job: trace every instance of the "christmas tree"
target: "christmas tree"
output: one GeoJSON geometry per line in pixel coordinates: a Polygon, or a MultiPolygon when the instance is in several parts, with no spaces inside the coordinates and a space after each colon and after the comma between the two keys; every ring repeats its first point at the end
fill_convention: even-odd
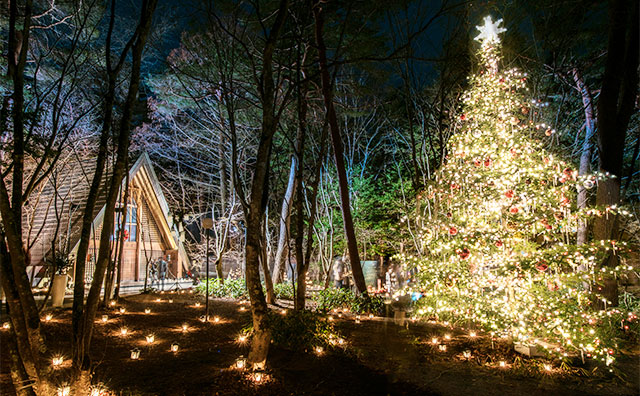
{"type": "Polygon", "coordinates": [[[596,185],[596,177],[578,178],[575,170],[545,149],[545,144],[556,131],[537,120],[542,116],[544,103],[528,99],[527,74],[514,69],[501,70],[500,20],[495,23],[487,16],[477,38],[480,43],[478,72],[470,78],[459,118],[459,132],[452,137],[446,161],[422,196],[425,216],[420,237],[421,247],[419,256],[402,258],[414,275],[414,280],[403,293],[412,292],[416,298],[416,313],[421,316],[467,327],[481,328],[497,337],[511,337],[515,343],[541,346],[562,356],[578,353],[611,364],[616,350],[619,333],[636,317],[618,308],[603,310],[594,309],[591,288],[601,273],[597,265],[605,253],[618,254],[620,246],[613,241],[575,246],[575,232],[578,221],[591,214],[602,213],[596,210],[578,211],[575,205],[575,193],[577,182],[590,189],[596,185]]]}

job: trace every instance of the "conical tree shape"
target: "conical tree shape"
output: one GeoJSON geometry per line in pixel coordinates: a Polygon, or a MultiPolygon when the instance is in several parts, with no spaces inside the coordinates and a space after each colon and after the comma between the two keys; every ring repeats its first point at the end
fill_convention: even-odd
{"type": "Polygon", "coordinates": [[[619,310],[606,312],[593,310],[589,282],[597,279],[596,265],[602,255],[611,249],[617,254],[616,244],[575,246],[575,233],[579,214],[575,205],[575,189],[578,182],[591,189],[596,180],[576,180],[577,172],[545,149],[545,142],[554,132],[549,126],[537,122],[545,104],[528,98],[527,75],[515,69],[500,71],[499,24],[486,19],[481,29],[480,68],[470,79],[459,120],[459,132],[453,136],[445,163],[426,190],[431,216],[423,222],[421,258],[403,257],[415,276],[407,291],[413,292],[418,314],[467,327],[477,327],[501,336],[511,337],[518,343],[537,344],[562,354],[579,351],[611,363],[616,337],[604,323],[629,319],[619,310]]]}

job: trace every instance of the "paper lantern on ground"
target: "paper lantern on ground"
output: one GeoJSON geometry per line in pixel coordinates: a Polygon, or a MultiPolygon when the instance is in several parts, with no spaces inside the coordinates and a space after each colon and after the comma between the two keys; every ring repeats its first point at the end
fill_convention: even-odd
{"type": "Polygon", "coordinates": [[[138,360],[140,356],[140,349],[136,348],[131,350],[130,357],[133,360],[138,360]]]}

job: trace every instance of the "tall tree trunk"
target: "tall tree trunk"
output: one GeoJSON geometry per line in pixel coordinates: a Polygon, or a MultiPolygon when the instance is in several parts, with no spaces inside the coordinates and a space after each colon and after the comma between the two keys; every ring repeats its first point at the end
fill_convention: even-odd
{"type": "Polygon", "coordinates": [[[135,40],[131,48],[131,59],[132,65],[128,91],[126,99],[123,105],[123,110],[117,143],[116,161],[114,165],[112,177],[109,184],[105,207],[97,261],[94,275],[87,299],[82,319],[82,332],[79,337],[78,355],[81,360],[77,367],[81,369],[80,381],[87,378],[90,362],[85,361],[91,342],[94,321],[98,306],[100,293],[106,270],[111,254],[110,240],[113,231],[115,206],[119,190],[121,189],[123,177],[126,170],[131,129],[132,112],[137,99],[140,80],[140,71],[143,52],[151,26],[151,20],[157,4],[157,0],[144,0],[141,9],[140,21],[135,34],[135,40]]]}
{"type": "Polygon", "coordinates": [[[272,274],[273,283],[280,283],[283,266],[290,236],[290,217],[294,192],[298,186],[296,186],[296,165],[297,161],[294,155],[291,160],[290,172],[289,172],[287,188],[283,199],[280,218],[279,236],[272,274]]]}
{"type": "Polygon", "coordinates": [[[336,167],[338,176],[339,188],[343,221],[350,262],[355,283],[358,291],[362,294],[366,295],[367,291],[359,255],[350,206],[349,190],[343,155],[343,146],[340,134],[337,118],[333,104],[332,94],[332,90],[326,54],[326,47],[323,38],[323,28],[324,20],[322,12],[321,2],[315,2],[313,8],[313,12],[315,20],[315,37],[317,46],[322,86],[323,97],[329,123],[336,167]]]}
{"type": "Polygon", "coordinates": [[[73,365],[76,371],[88,370],[88,367],[81,367],[82,362],[89,362],[88,356],[83,356],[85,352],[81,348],[82,321],[84,310],[85,280],[86,261],[92,234],[95,206],[102,186],[108,151],[108,145],[113,119],[113,109],[115,101],[115,93],[118,75],[123,66],[130,48],[136,35],[130,39],[121,53],[117,64],[113,68],[111,61],[111,42],[115,20],[115,0],[112,0],[110,17],[106,39],[105,57],[107,72],[107,90],[104,96],[104,112],[94,175],[90,186],[82,219],[82,226],[77,251],[74,278],[74,293],[72,311],[72,357],[73,365]]]}
{"type": "Polygon", "coordinates": [[[254,368],[261,368],[265,367],[271,336],[268,321],[268,309],[260,281],[259,269],[263,235],[264,231],[263,224],[268,195],[268,176],[273,137],[277,129],[278,121],[275,109],[275,86],[273,78],[273,56],[278,39],[286,18],[289,6],[288,0],[281,0],[274,23],[269,32],[262,55],[262,69],[259,80],[260,88],[260,99],[262,106],[262,114],[261,133],[258,145],[255,168],[251,184],[250,201],[245,207],[245,216],[247,223],[245,249],[246,271],[246,281],[251,304],[253,323],[253,335],[248,359],[254,368]]]}
{"type": "MultiPolygon", "coordinates": [[[[582,147],[579,166],[579,176],[584,177],[590,173],[590,168],[593,146],[591,141],[595,132],[595,120],[592,96],[590,91],[583,81],[582,77],[577,69],[573,69],[573,75],[576,86],[581,94],[585,116],[585,136],[582,147]]],[[[583,209],[587,207],[588,193],[584,183],[580,183],[577,188],[578,195],[577,200],[577,205],[578,209],[583,209]]],[[[577,233],[577,245],[581,245],[586,243],[588,236],[588,223],[584,220],[580,220],[577,233]]]]}
{"type": "MultiPolygon", "coordinates": [[[[619,204],[623,158],[626,134],[629,121],[634,109],[638,83],[639,20],[638,15],[638,1],[633,1],[631,7],[625,0],[612,0],[610,4],[610,20],[608,51],[601,91],[598,103],[598,143],[600,159],[599,163],[600,171],[612,176],[598,183],[596,205],[600,207],[608,207],[619,204]]],[[[596,240],[616,240],[619,236],[618,216],[609,213],[596,218],[594,224],[594,236],[596,240]]],[[[618,302],[618,287],[616,278],[603,276],[601,290],[602,297],[615,306],[618,302]]],[[[613,268],[618,265],[619,258],[612,249],[601,265],[613,268]]]]}
{"type": "MultiPolygon", "coordinates": [[[[7,304],[11,313],[10,318],[16,343],[17,358],[22,364],[13,365],[18,372],[29,376],[28,382],[35,384],[33,392],[43,394],[52,391],[46,376],[48,368],[43,358],[46,353],[46,346],[41,332],[39,315],[25,267],[30,263],[29,253],[22,240],[22,221],[24,198],[23,192],[25,143],[24,84],[24,70],[26,65],[32,14],[32,0],[27,0],[22,11],[23,22],[22,31],[17,29],[19,14],[16,0],[9,2],[9,20],[7,58],[7,77],[12,83],[12,111],[11,116],[13,127],[11,194],[10,195],[3,175],[0,185],[0,214],[2,218],[1,242],[0,277],[7,299],[7,304]]],[[[3,105],[8,105],[9,101],[4,101],[3,105]]]]}
{"type": "MultiPolygon", "coordinates": [[[[128,213],[129,191],[130,185],[128,160],[126,167],[127,171],[125,177],[125,186],[122,209],[123,211],[120,229],[122,231],[119,237],[119,248],[117,254],[115,273],[116,278],[115,283],[115,288],[113,294],[113,299],[117,301],[119,297],[120,288],[122,271],[122,266],[125,240],[124,239],[124,231],[126,228],[128,213]]],[[[137,228],[136,233],[137,235],[137,228]]]]}

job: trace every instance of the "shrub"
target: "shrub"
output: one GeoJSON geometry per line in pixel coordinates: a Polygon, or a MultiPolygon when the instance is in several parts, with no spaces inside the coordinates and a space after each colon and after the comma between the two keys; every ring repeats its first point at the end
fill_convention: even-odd
{"type": "Polygon", "coordinates": [[[306,310],[300,311],[290,311],[285,315],[273,312],[270,313],[269,319],[271,327],[272,337],[274,344],[288,349],[301,351],[310,350],[317,346],[327,346],[332,345],[332,340],[336,338],[336,334],[332,323],[327,320],[325,315],[319,313],[306,310]]]}
{"type": "Polygon", "coordinates": [[[312,299],[316,302],[318,311],[326,312],[332,309],[337,308],[341,309],[348,308],[355,313],[367,313],[382,314],[384,311],[384,300],[381,296],[371,295],[366,297],[362,295],[357,295],[347,289],[328,288],[315,294],[312,299]]]}
{"type": "MultiPolygon", "coordinates": [[[[242,279],[227,279],[222,283],[217,280],[219,279],[209,279],[209,296],[221,298],[222,297],[238,299],[243,298],[247,298],[248,296],[244,280],[242,279]]],[[[196,288],[199,293],[204,295],[206,291],[206,282],[201,282],[196,288]]]]}
{"type": "Polygon", "coordinates": [[[281,299],[286,299],[291,300],[293,299],[294,291],[293,285],[291,283],[285,282],[286,283],[282,283],[274,284],[274,290],[276,298],[281,299]]]}

